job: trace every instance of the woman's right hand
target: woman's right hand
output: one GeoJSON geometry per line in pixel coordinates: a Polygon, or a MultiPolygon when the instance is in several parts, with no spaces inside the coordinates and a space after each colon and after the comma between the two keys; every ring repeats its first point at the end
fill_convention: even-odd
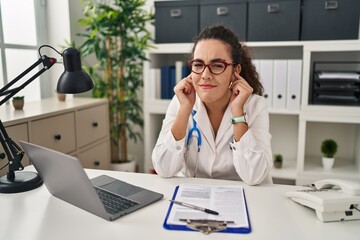
{"type": "Polygon", "coordinates": [[[174,92],[178,99],[180,104],[180,107],[187,111],[191,112],[196,100],[196,94],[192,81],[191,74],[189,74],[186,78],[182,79],[174,88],[174,92]]]}

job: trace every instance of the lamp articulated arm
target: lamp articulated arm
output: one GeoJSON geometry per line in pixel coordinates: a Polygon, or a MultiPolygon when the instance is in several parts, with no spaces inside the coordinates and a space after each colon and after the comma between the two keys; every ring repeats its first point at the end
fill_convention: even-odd
{"type": "MultiPolygon", "coordinates": [[[[44,72],[53,66],[56,62],[56,58],[50,58],[45,55],[43,55],[33,64],[27,69],[14,79],[3,87],[0,91],[0,96],[5,96],[0,102],[0,106],[13,96],[24,88],[44,72]],[[10,89],[9,88],[17,82],[33,69],[42,63],[44,67],[21,85],[17,87],[10,89]]],[[[7,178],[11,181],[14,180],[15,176],[14,172],[18,170],[22,170],[23,168],[21,161],[24,155],[24,153],[20,147],[10,138],[5,129],[0,119],[0,141],[2,146],[4,150],[4,153],[0,153],[0,158],[2,159],[6,157],[8,158],[9,166],[9,170],[7,174],[7,178]]]]}
{"type": "MultiPolygon", "coordinates": [[[[82,68],[79,50],[72,48],[65,49],[62,54],[49,45],[42,45],[39,49],[40,59],[32,65],[17,77],[0,89],[0,97],[4,97],[0,101],[0,106],[25,87],[47,70],[51,68],[57,61],[55,58],[50,58],[45,55],[41,55],[40,50],[43,47],[50,47],[63,57],[64,71],[59,79],[57,87],[57,92],[64,93],[72,93],[70,94],[85,92],[91,90],[93,87],[93,83],[90,77],[82,68]],[[10,88],[12,86],[42,62],[43,68],[38,72],[18,87],[10,88]]],[[[8,158],[9,171],[6,176],[0,177],[0,193],[11,193],[22,192],[34,189],[42,185],[42,180],[37,173],[17,170],[24,170],[21,161],[24,155],[24,152],[8,135],[0,119],[0,139],[1,145],[4,149],[4,153],[0,153],[0,159],[8,158]]]]}
{"type": "Polygon", "coordinates": [[[0,96],[5,96],[0,102],[0,106],[25,87],[38,77],[44,72],[49,69],[55,64],[57,60],[54,58],[50,58],[45,55],[44,55],[39,58],[37,62],[36,62],[18,76],[10,82],[3,87],[0,91],[0,96]],[[44,67],[38,72],[20,86],[12,89],[8,89],[17,82],[28,73],[37,66],[42,63],[43,63],[44,67]]]}
{"type": "Polygon", "coordinates": [[[5,156],[8,158],[9,166],[9,170],[7,174],[7,178],[12,181],[15,177],[14,171],[18,170],[22,170],[23,168],[21,161],[24,155],[24,153],[20,147],[9,137],[5,129],[0,119],[0,141],[5,153],[0,153],[0,158],[4,160],[5,156]]]}

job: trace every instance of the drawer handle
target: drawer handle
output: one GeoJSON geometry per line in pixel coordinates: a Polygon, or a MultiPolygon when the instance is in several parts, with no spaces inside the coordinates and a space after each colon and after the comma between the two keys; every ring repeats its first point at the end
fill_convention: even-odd
{"type": "Polygon", "coordinates": [[[283,98],[282,97],[282,95],[280,94],[276,97],[279,99],[283,98]]]}
{"type": "Polygon", "coordinates": [[[264,97],[267,98],[268,98],[268,94],[265,94],[264,97]]]}
{"type": "Polygon", "coordinates": [[[217,15],[222,16],[229,14],[227,13],[229,12],[227,7],[217,7],[217,15]]]}
{"type": "Polygon", "coordinates": [[[325,4],[325,10],[334,10],[338,8],[338,2],[336,1],[326,1],[325,4]]]}
{"type": "Polygon", "coordinates": [[[56,134],[54,137],[55,140],[61,140],[61,135],[60,134],[56,134]]]}
{"type": "Polygon", "coordinates": [[[280,11],[280,5],[278,4],[268,4],[267,7],[267,12],[270,13],[275,13],[280,11]]]}
{"type": "Polygon", "coordinates": [[[100,162],[99,161],[95,161],[94,164],[95,166],[99,166],[100,164],[100,162]]]}
{"type": "Polygon", "coordinates": [[[296,99],[296,95],[292,95],[291,97],[292,99],[296,99]]]}
{"type": "Polygon", "coordinates": [[[93,122],[92,125],[94,127],[98,127],[98,123],[97,122],[93,122]]]}
{"type": "Polygon", "coordinates": [[[170,16],[174,18],[181,17],[182,16],[182,12],[181,9],[171,9],[170,12],[170,16]]]}

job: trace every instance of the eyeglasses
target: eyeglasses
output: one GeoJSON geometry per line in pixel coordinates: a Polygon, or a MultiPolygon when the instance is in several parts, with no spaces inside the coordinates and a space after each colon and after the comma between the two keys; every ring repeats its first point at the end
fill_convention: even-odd
{"type": "Polygon", "coordinates": [[[225,61],[216,61],[212,62],[209,64],[205,64],[204,62],[197,60],[193,60],[188,62],[188,65],[192,72],[199,74],[203,73],[206,67],[208,67],[211,73],[215,75],[218,75],[224,72],[229,65],[235,65],[238,63],[228,63],[225,61]]]}

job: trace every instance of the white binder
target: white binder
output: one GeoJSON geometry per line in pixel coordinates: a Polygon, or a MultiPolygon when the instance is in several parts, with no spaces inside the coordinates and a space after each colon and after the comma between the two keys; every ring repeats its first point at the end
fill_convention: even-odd
{"type": "Polygon", "coordinates": [[[266,99],[266,102],[269,109],[273,107],[272,103],[273,95],[273,69],[274,61],[272,60],[258,60],[259,62],[259,68],[258,70],[259,76],[264,88],[264,94],[263,94],[266,99]]]}
{"type": "Polygon", "coordinates": [[[273,84],[273,101],[272,105],[274,110],[285,110],[286,108],[287,87],[287,60],[274,60],[274,65],[273,84]]]}
{"type": "Polygon", "coordinates": [[[183,62],[181,61],[175,61],[175,72],[176,84],[178,83],[182,80],[183,72],[182,74],[183,62]]]}
{"type": "Polygon", "coordinates": [[[152,99],[160,99],[161,97],[161,72],[160,68],[152,68],[150,69],[149,88],[149,98],[152,99]]]}
{"type": "Polygon", "coordinates": [[[288,64],[287,85],[287,109],[290,110],[299,110],[300,108],[301,89],[302,75],[302,60],[288,60],[288,64]]]}

